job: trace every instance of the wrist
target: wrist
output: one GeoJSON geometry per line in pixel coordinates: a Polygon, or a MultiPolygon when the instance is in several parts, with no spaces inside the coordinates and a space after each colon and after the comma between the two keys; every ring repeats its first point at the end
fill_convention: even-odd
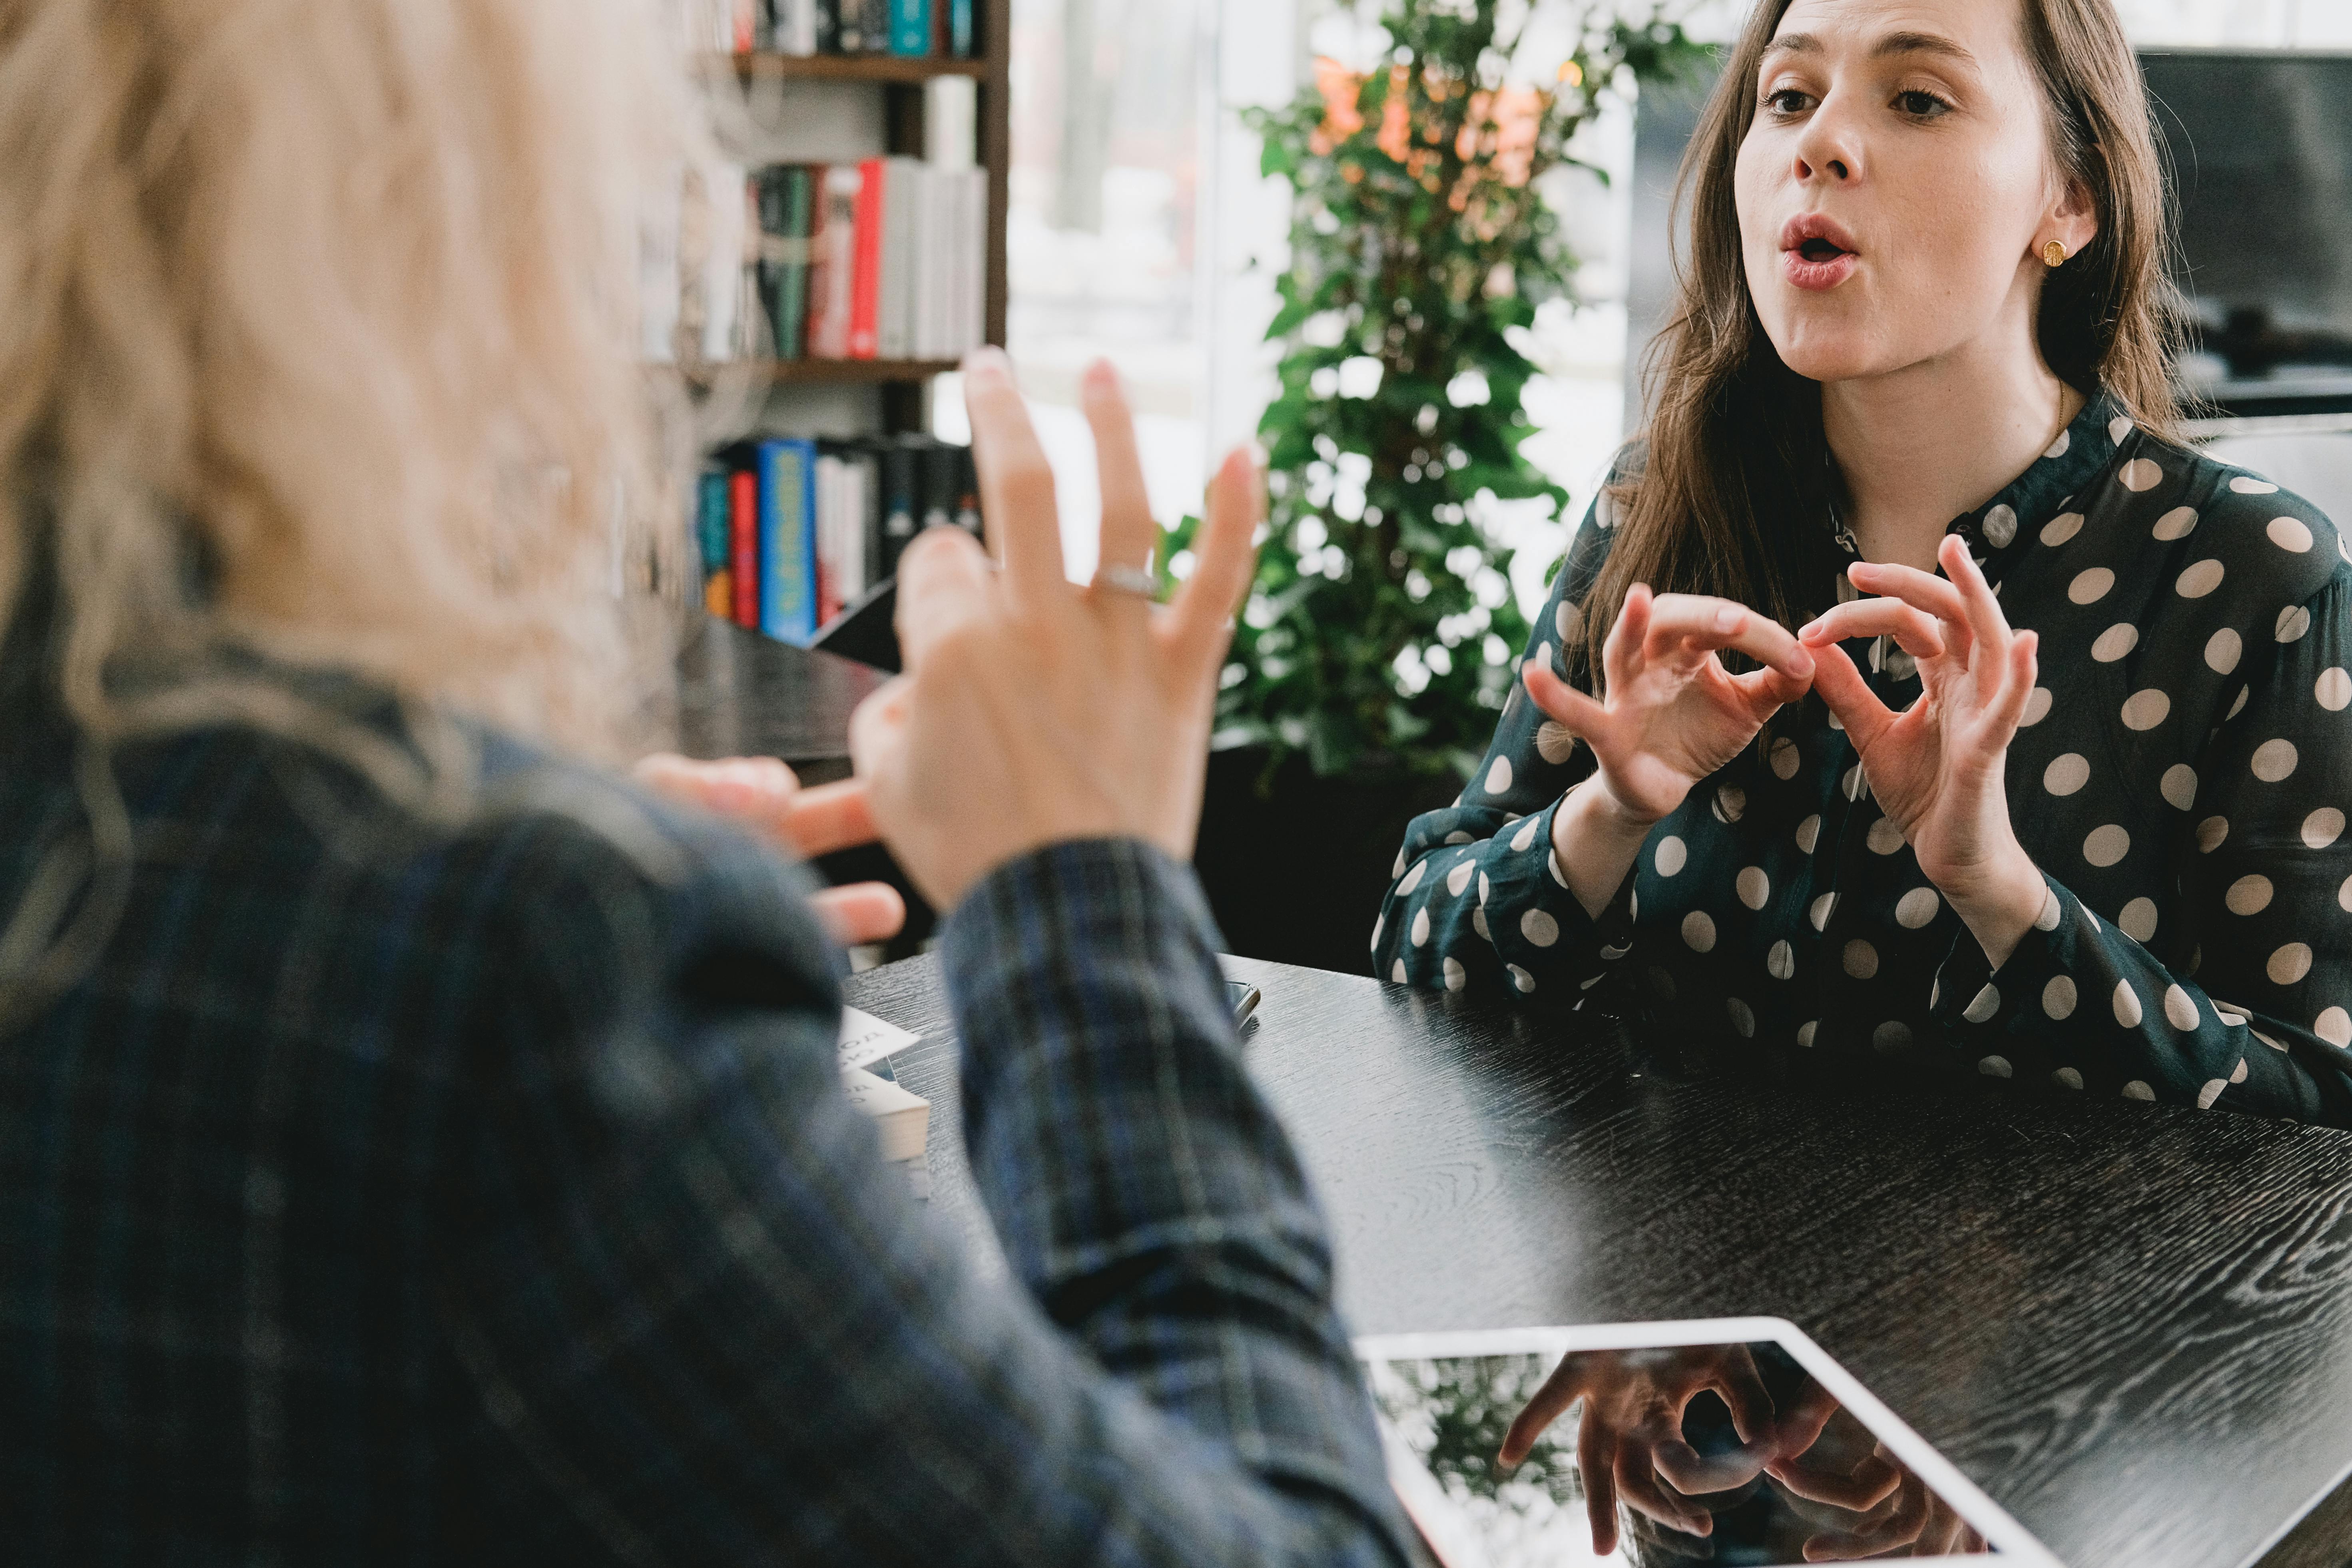
{"type": "Polygon", "coordinates": [[[1982,871],[1955,880],[1945,889],[1947,900],[1981,946],[1992,969],[2000,970],[2040,915],[2050,895],[2044,878],[2021,847],[2012,845],[2011,851],[1982,871]]]}

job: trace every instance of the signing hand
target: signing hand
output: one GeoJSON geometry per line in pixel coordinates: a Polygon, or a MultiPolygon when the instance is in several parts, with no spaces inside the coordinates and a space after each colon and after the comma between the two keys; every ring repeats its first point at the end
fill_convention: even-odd
{"type": "Polygon", "coordinates": [[[2006,753],[2035,683],[2037,635],[2011,631],[1994,595],[1958,536],[1947,536],[1937,556],[1948,580],[1898,564],[1854,563],[1848,575],[1864,593],[1885,595],[1845,602],[1799,630],[1800,640],[1820,658],[1815,686],[1846,729],[1881,808],[1904,834],[1921,867],[1978,937],[1997,968],[2042,907],[2045,885],[2013,834],[2003,780],[2006,753]],[[1917,660],[1923,695],[1898,716],[1880,702],[1838,643],[1847,638],[1887,635],[1917,660]]]}
{"type": "MultiPolygon", "coordinates": [[[[643,758],[633,770],[636,780],[658,794],[738,821],[800,858],[809,858],[873,841],[877,835],[863,785],[853,780],[803,790],[788,765],[774,758],[737,758],[702,763],[667,752],[643,758]]],[[[906,908],[898,891],[884,883],[863,883],[823,889],[810,901],[833,938],[845,946],[887,940],[904,925],[906,908]]]]}
{"type": "Polygon", "coordinates": [[[1713,1515],[1689,1497],[1745,1486],[1774,1458],[1774,1407],[1745,1345],[1730,1344],[1634,1352],[1569,1352],[1511,1426],[1498,1457],[1507,1467],[1521,1462],[1548,1426],[1579,1400],[1584,1401],[1576,1449],[1596,1556],[1606,1556],[1616,1549],[1616,1498],[1665,1526],[1701,1537],[1712,1534],[1713,1515]],[[1725,1455],[1700,1456],[1683,1436],[1683,1412],[1695,1397],[1710,1389],[1725,1399],[1742,1446],[1725,1455]]]}
{"type": "Polygon", "coordinates": [[[934,907],[948,910],[991,868],[1049,843],[1089,837],[1141,837],[1178,860],[1189,860],[1198,821],[1217,679],[1235,610],[1249,583],[1262,493],[1255,463],[1236,450],[1211,482],[1192,574],[1167,607],[1109,584],[1112,574],[1144,574],[1155,538],[1129,410],[1114,371],[1098,362],[1082,384],[1102,484],[1101,585],[1083,589],[1066,581],[1051,473],[1000,350],[968,358],[964,381],[987,526],[1001,570],[960,530],[932,529],[914,542],[900,563],[897,619],[906,673],[866,700],[852,720],[851,750],[885,840],[934,907]]]}
{"type": "Polygon", "coordinates": [[[1545,713],[1591,745],[1598,763],[1597,786],[1622,819],[1645,827],[1676,810],[1692,786],[1732,761],[1780,706],[1801,697],[1814,677],[1813,658],[1785,628],[1739,605],[1717,598],[1674,594],[1654,596],[1646,584],[1631,587],[1603,648],[1604,700],[1596,700],[1572,687],[1539,661],[1529,661],[1522,677],[1529,697],[1545,713]],[[1717,655],[1726,647],[1739,649],[1766,667],[1748,674],[1731,676],[1717,655]]]}
{"type": "Polygon", "coordinates": [[[1887,1454],[1882,1443],[1848,1475],[1824,1469],[1777,1465],[1769,1468],[1770,1477],[1794,1497],[1825,1506],[1837,1523],[1809,1537],[1801,1547],[1807,1562],[1841,1562],[1888,1556],[1936,1557],[1981,1553],[1988,1550],[1985,1539],[1910,1469],[1887,1454]]]}

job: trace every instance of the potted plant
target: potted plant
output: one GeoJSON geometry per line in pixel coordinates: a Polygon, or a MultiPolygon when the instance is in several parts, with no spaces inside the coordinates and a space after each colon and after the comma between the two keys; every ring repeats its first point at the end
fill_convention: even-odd
{"type": "MultiPolygon", "coordinates": [[[[1605,96],[1675,71],[1696,51],[1663,5],[1572,0],[1507,7],[1498,0],[1383,0],[1386,59],[1368,73],[1318,59],[1315,82],[1286,108],[1244,111],[1264,142],[1263,169],[1294,186],[1289,258],[1268,339],[1281,343],[1280,392],[1259,426],[1268,456],[1269,529],[1225,675],[1197,865],[1234,952],[1329,968],[1364,969],[1370,931],[1405,822],[1454,798],[1481,755],[1509,691],[1528,629],[1485,516],[1495,501],[1568,500],[1518,449],[1531,433],[1521,394],[1538,369],[1512,341],[1545,300],[1570,294],[1575,260],[1540,185],[1605,96]],[[1550,55],[1529,80],[1533,51],[1550,55]]],[[[1185,520],[1161,554],[1181,575],[1193,521],[1185,520]]]]}

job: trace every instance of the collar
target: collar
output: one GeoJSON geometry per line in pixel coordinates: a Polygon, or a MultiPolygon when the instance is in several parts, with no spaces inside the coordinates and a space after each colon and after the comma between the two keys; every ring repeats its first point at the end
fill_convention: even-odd
{"type": "Polygon", "coordinates": [[[2006,565],[2006,555],[2076,497],[2082,495],[2135,434],[2135,426],[2110,393],[2102,386],[2089,398],[2076,416],[2028,468],[1983,506],[1955,518],[1946,531],[1959,534],[1990,576],[1999,577],[1994,563],[2006,565]]]}

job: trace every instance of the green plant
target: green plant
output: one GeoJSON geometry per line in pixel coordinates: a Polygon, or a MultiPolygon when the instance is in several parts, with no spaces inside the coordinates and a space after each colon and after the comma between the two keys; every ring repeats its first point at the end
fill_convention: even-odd
{"type": "MultiPolygon", "coordinates": [[[[1220,696],[1219,744],[1266,743],[1276,764],[1302,751],[1318,774],[1379,773],[1467,777],[1503,707],[1528,631],[1483,514],[1493,500],[1568,500],[1517,448],[1532,432],[1521,396],[1537,368],[1511,340],[1547,299],[1569,294],[1575,260],[1539,186],[1607,92],[1675,71],[1697,49],[1655,0],[1632,17],[1604,0],[1512,7],[1522,16],[1571,10],[1573,45],[1543,87],[1511,85],[1510,63],[1525,32],[1502,36],[1499,0],[1384,0],[1389,64],[1361,78],[1320,59],[1316,84],[1286,108],[1244,114],[1264,141],[1263,171],[1288,178],[1295,190],[1289,259],[1267,339],[1281,342],[1280,393],[1259,426],[1269,461],[1270,527],[1220,696]]],[[[1161,554],[1180,570],[1194,522],[1186,519],[1161,554]]]]}

